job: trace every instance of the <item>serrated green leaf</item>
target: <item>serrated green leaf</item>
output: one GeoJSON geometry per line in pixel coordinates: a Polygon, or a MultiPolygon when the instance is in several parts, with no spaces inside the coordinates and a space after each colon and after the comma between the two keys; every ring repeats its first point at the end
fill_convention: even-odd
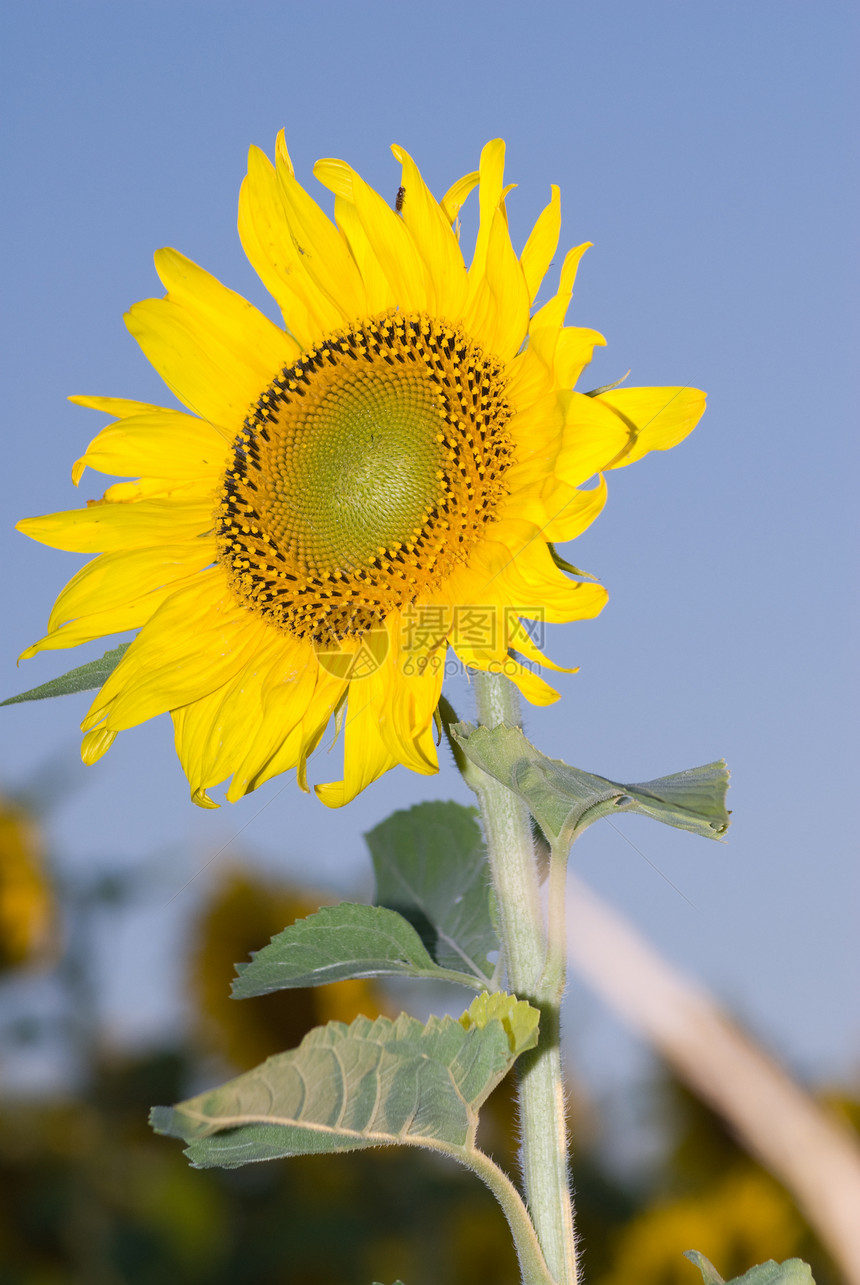
{"type": "Polygon", "coordinates": [[[0,706],[8,705],[66,695],[100,688],[119,663],[123,655],[131,644],[126,642],[107,652],[100,658],[78,667],[55,679],[29,690],[1,701],[0,706]]]}
{"type": "MultiPolygon", "coordinates": [[[[235,1167],[253,1161],[304,1154],[333,1153],[384,1145],[411,1144],[465,1157],[473,1148],[479,1107],[511,1067],[522,1047],[512,1048],[512,1031],[524,1032],[529,1022],[525,1001],[513,1001],[506,1021],[492,1016],[482,1025],[434,1017],[425,1025],[404,1013],[396,1019],[357,1017],[349,1026],[334,1021],[309,1033],[297,1049],[271,1057],[257,1069],[174,1107],[154,1107],[150,1119],[156,1132],[182,1138],[189,1144],[186,1153],[197,1167],[235,1167]]],[[[537,1040],[536,1023],[530,1045],[537,1040]]]]}
{"type": "Polygon", "coordinates": [[[485,849],[476,811],[453,802],[422,803],[406,811],[398,811],[365,835],[371,853],[377,884],[376,902],[399,913],[414,926],[434,962],[441,967],[478,978],[484,986],[494,971],[487,955],[500,947],[492,919],[490,882],[485,849]]]}
{"type": "Polygon", "coordinates": [[[586,827],[602,817],[623,812],[635,812],[713,840],[719,838],[729,826],[729,815],[724,804],[729,776],[724,760],[643,783],[622,784],[585,772],[541,754],[525,737],[520,729],[505,725],[489,728],[460,723],[450,730],[470,761],[501,782],[522,798],[546,835],[557,845],[568,844],[586,827]]]}
{"type": "Polygon", "coordinates": [[[321,910],[291,925],[280,933],[247,964],[239,964],[232,990],[233,997],[239,999],[265,994],[281,989],[319,985],[351,978],[398,975],[460,982],[475,987],[481,984],[475,976],[437,967],[412,925],[395,911],[384,907],[350,903],[341,903],[321,910]]]}
{"type": "Polygon", "coordinates": [[[780,1264],[773,1260],[755,1266],[742,1275],[726,1282],[706,1257],[698,1251],[686,1251],[685,1256],[698,1267],[702,1274],[704,1285],[815,1285],[810,1267],[800,1259],[792,1258],[780,1264]]]}

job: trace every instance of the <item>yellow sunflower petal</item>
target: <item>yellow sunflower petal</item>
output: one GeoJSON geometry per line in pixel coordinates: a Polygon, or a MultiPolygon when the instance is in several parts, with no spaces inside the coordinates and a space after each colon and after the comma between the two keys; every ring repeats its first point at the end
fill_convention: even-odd
{"type": "Polygon", "coordinates": [[[317,795],[326,806],[333,808],[341,807],[397,763],[397,758],[389,752],[380,734],[379,721],[384,704],[386,680],[382,671],[378,672],[351,684],[345,725],[344,744],[344,776],[341,781],[317,785],[315,789],[317,795]]]}
{"type": "Polygon", "coordinates": [[[350,171],[352,182],[352,200],[375,259],[381,266],[389,282],[393,297],[402,311],[422,311],[430,307],[435,309],[435,291],[428,292],[428,272],[404,222],[394,210],[354,171],[350,171]]]}
{"type": "Polygon", "coordinates": [[[164,408],[160,406],[121,398],[79,395],[69,395],[68,400],[74,404],[87,408],[98,410],[120,419],[152,413],[163,413],[164,408]]]}
{"type": "Polygon", "coordinates": [[[565,327],[559,332],[554,354],[554,364],[557,379],[562,388],[572,389],[578,380],[584,368],[592,359],[594,347],[605,346],[606,340],[598,331],[580,327],[565,327]]]}
{"type": "Polygon", "coordinates": [[[516,355],[528,331],[529,319],[529,295],[523,271],[511,244],[506,221],[497,208],[492,216],[482,272],[469,278],[469,292],[464,313],[466,329],[502,360],[509,361],[516,355]]]}
{"type": "Polygon", "coordinates": [[[93,765],[106,753],[116,739],[117,733],[109,731],[103,726],[89,731],[83,738],[81,748],[81,759],[87,765],[93,765]]]}
{"type": "Polygon", "coordinates": [[[508,378],[507,391],[510,404],[519,414],[528,413],[540,399],[555,393],[557,385],[552,369],[546,364],[529,344],[510,361],[507,371],[508,378]]]}
{"type": "Polygon", "coordinates": [[[509,430],[516,443],[516,462],[511,465],[507,477],[510,497],[521,495],[526,488],[533,494],[537,494],[544,481],[549,477],[564,445],[565,419],[566,405],[557,390],[540,393],[536,389],[534,401],[512,419],[509,430]]]}
{"type": "Polygon", "coordinates": [[[593,618],[602,610],[608,596],[603,586],[595,583],[570,580],[555,564],[544,540],[534,539],[514,554],[508,554],[503,547],[495,551],[498,567],[492,581],[487,584],[485,592],[493,591],[512,606],[516,613],[529,619],[557,623],[566,623],[576,620],[593,618]]]}
{"type": "Polygon", "coordinates": [[[342,196],[335,196],[335,220],[346,238],[352,255],[361,271],[369,313],[381,313],[396,307],[396,299],[390,283],[376,255],[354,204],[342,196]]]}
{"type": "Polygon", "coordinates": [[[48,627],[52,631],[72,620],[96,612],[102,612],[129,605],[139,596],[167,586],[205,567],[215,560],[216,550],[214,541],[198,539],[184,543],[153,546],[101,555],[92,560],[72,577],[58,597],[50,616],[48,627]]]}
{"type": "Polygon", "coordinates": [[[228,346],[236,362],[254,376],[247,401],[252,399],[273,374],[301,354],[298,345],[253,305],[184,255],[171,248],[162,248],[154,256],[157,273],[168,292],[168,298],[194,318],[206,338],[228,346]]]}
{"type": "Polygon", "coordinates": [[[552,479],[552,485],[547,486],[544,493],[544,506],[549,515],[548,520],[542,525],[541,532],[545,539],[555,543],[559,543],[574,540],[587,529],[603,510],[607,497],[607,485],[601,474],[595,486],[587,489],[571,487],[557,479],[552,479]]]}
{"type": "Polygon", "coordinates": [[[447,221],[450,225],[454,224],[463,205],[470,194],[478,186],[480,179],[480,171],[472,171],[455,182],[447,191],[440,204],[447,221]]]}
{"type": "Polygon", "coordinates": [[[580,260],[586,251],[593,245],[589,241],[569,250],[562,265],[559,288],[556,294],[534,314],[531,324],[532,335],[547,327],[553,330],[558,330],[563,326],[565,317],[570,301],[580,260]]]}
{"type": "Polygon", "coordinates": [[[73,466],[72,479],[77,486],[86,467],[115,476],[147,476],[194,481],[204,480],[211,486],[225,467],[227,458],[223,436],[214,430],[211,424],[178,411],[157,409],[120,419],[104,428],[91,442],[85,453],[73,466]]]}
{"type": "Polygon", "coordinates": [[[409,646],[411,639],[399,612],[394,612],[386,623],[391,648],[386,661],[386,691],[379,719],[380,734],[390,753],[403,765],[421,773],[431,773],[438,770],[438,761],[431,732],[434,713],[438,704],[444,673],[444,661],[447,645],[442,633],[436,646],[417,648],[409,646]]]}
{"type": "Polygon", "coordinates": [[[142,588],[125,602],[120,602],[102,610],[91,611],[50,629],[46,636],[26,649],[19,659],[27,659],[41,651],[63,649],[142,627],[148,622],[166,599],[180,588],[194,583],[194,574],[176,578],[168,583],[147,590],[142,588]]]}
{"type": "Polygon", "coordinates": [[[246,791],[258,788],[267,781],[284,772],[296,768],[297,783],[304,792],[310,792],[307,780],[307,766],[330,722],[332,715],[341,702],[346,689],[346,684],[323,671],[314,663],[311,668],[314,681],[313,691],[300,725],[293,729],[271,756],[248,781],[246,791]]]}
{"type": "Polygon", "coordinates": [[[540,630],[540,622],[522,621],[517,629],[511,634],[510,643],[512,649],[532,664],[547,668],[555,672],[574,674],[579,672],[579,667],[572,667],[560,665],[547,656],[537,645],[531,633],[540,630]]]}
{"type": "Polygon", "coordinates": [[[554,184],[551,189],[551,200],[538,218],[528,238],[520,259],[531,302],[536,298],[544,277],[556,252],[560,233],[561,223],[560,189],[554,184]]]}
{"type": "Polygon", "coordinates": [[[212,503],[176,503],[169,500],[151,499],[129,504],[118,504],[102,501],[91,501],[87,508],[67,511],[21,520],[15,528],[37,541],[58,549],[75,552],[92,553],[110,552],[152,545],[160,545],[205,535],[213,529],[212,503]]]}
{"type": "Polygon", "coordinates": [[[251,399],[269,382],[278,368],[270,369],[266,380],[257,377],[234,360],[228,346],[208,336],[196,320],[168,299],[149,299],[133,305],[125,317],[127,327],[171,391],[193,412],[216,427],[228,442],[236,436],[248,411],[251,399]]]}
{"type": "Polygon", "coordinates": [[[469,283],[470,293],[484,272],[491,231],[502,200],[505,145],[503,140],[495,139],[485,145],[480,157],[479,209],[480,219],[474,255],[469,270],[469,283]]]}
{"type": "Polygon", "coordinates": [[[82,726],[85,731],[105,720],[110,730],[118,731],[205,697],[234,677],[268,639],[270,629],[237,604],[227,588],[225,574],[220,567],[200,573],[190,585],[170,595],[134,641],[97,696],[82,726]]]}
{"type": "Polygon", "coordinates": [[[213,692],[172,711],[176,750],[189,782],[192,795],[219,784],[232,775],[247,753],[248,747],[260,734],[263,722],[262,692],[271,667],[278,662],[282,645],[279,638],[263,641],[240,671],[213,692]]]}
{"type": "Polygon", "coordinates": [[[574,392],[565,392],[560,397],[565,422],[563,442],[553,466],[554,473],[572,486],[577,486],[609,466],[609,461],[618,459],[630,442],[630,434],[627,426],[610,408],[598,399],[574,392]]]}
{"type": "Polygon", "coordinates": [[[230,441],[239,430],[250,406],[284,366],[290,364],[300,352],[297,344],[253,306],[175,250],[165,249],[156,253],[156,267],[169,292],[166,299],[150,299],[134,305],[126,316],[126,324],[155,368],[178,398],[200,417],[218,427],[230,441]]]}
{"type": "Polygon", "coordinates": [[[226,794],[227,801],[233,802],[248,792],[254,785],[274,756],[279,753],[293,754],[297,763],[301,749],[302,722],[311,708],[319,677],[317,666],[311,660],[312,652],[309,647],[296,646],[291,652],[279,641],[275,659],[263,677],[261,696],[260,717],[253,736],[244,745],[237,764],[233,768],[233,780],[226,794]]]}
{"type": "Polygon", "coordinates": [[[172,590],[167,589],[142,595],[132,603],[103,612],[95,612],[67,624],[49,633],[21,653],[19,660],[29,659],[40,652],[65,649],[139,628],[148,621],[172,590]]]}
{"type": "Polygon", "coordinates": [[[309,280],[299,262],[299,252],[294,244],[274,165],[260,149],[252,146],[249,151],[248,172],[240,191],[238,229],[244,251],[266,288],[278,303],[289,331],[303,349],[308,349],[323,331],[340,322],[340,316],[326,298],[321,309],[319,291],[309,280]]]}
{"type": "Polygon", "coordinates": [[[617,389],[592,399],[610,408],[622,420],[628,435],[628,441],[617,456],[605,465],[606,469],[623,467],[638,460],[651,451],[669,449],[684,439],[695,427],[705,410],[706,395],[700,390],[688,387],[654,387],[644,388],[617,389]]]}
{"type": "Polygon", "coordinates": [[[160,498],[169,499],[176,503],[199,502],[211,499],[213,488],[220,476],[217,472],[208,476],[201,470],[202,476],[195,477],[191,480],[167,477],[151,477],[116,483],[106,489],[102,498],[103,502],[116,503],[125,503],[151,498],[160,498]]]}
{"type": "Polygon", "coordinates": [[[509,659],[505,664],[502,671],[518,688],[520,692],[530,704],[540,707],[544,707],[557,702],[561,694],[535,672],[527,667],[509,659]]]}
{"type": "Polygon", "coordinates": [[[348,202],[354,204],[353,178],[354,172],[350,166],[342,160],[335,158],[323,158],[315,162],[313,169],[314,177],[335,195],[344,199],[348,202]]]}
{"type": "Polygon", "coordinates": [[[401,147],[393,145],[391,150],[402,166],[402,219],[409,231],[426,267],[435,289],[435,303],[440,314],[456,321],[461,317],[467,289],[467,273],[461,250],[451,227],[451,220],[429,191],[419,170],[411,156],[401,147]]]}
{"type": "Polygon", "coordinates": [[[321,316],[324,299],[329,305],[328,314],[336,314],[338,319],[325,328],[334,328],[364,315],[366,308],[366,298],[360,273],[340,232],[295,178],[290,165],[279,156],[276,168],[282,196],[284,201],[292,238],[298,250],[301,267],[315,284],[321,295],[319,310],[321,316]]]}

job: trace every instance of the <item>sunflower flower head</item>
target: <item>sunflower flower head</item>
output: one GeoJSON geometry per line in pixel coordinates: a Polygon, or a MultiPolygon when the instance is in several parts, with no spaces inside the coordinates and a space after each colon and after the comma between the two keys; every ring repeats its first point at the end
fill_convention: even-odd
{"type": "Polygon", "coordinates": [[[504,671],[532,703],[550,704],[558,695],[535,670],[548,662],[536,646],[532,621],[564,622],[596,616],[606,599],[602,586],[568,577],[553,554],[553,543],[573,539],[595,519],[606,498],[602,473],[676,444],[693,428],[704,408],[704,394],[689,388],[625,388],[590,396],[572,390],[602,335],[564,323],[583,245],[566,254],[556,292],[537,308],[534,303],[559,241],[561,204],[557,187],[518,256],[508,234],[501,140],[486,144],[479,165],[436,201],[407,152],[392,148],[403,172],[392,207],[342,160],[320,160],[313,172],[335,199],[331,220],[299,183],[281,133],[274,163],[253,147],[239,205],[239,231],[246,254],[283,314],[282,328],[175,250],[158,251],[155,263],[168,295],[134,304],[126,318],[129,329],[186,412],[109,397],[71,399],[113,417],[72,468],[76,485],[87,467],[124,478],[88,507],[22,521],[18,529],[51,546],[96,555],[59,594],[45,637],[24,652],[67,647],[123,631],[140,630],[84,719],[83,758],[94,763],[121,731],[168,710],[194,802],[216,807],[206,791],[231,778],[225,797],[232,801],[291,767],[306,789],[306,764],[333,717],[344,736],[344,777],[315,789],[326,805],[340,806],[397,763],[426,774],[438,770],[432,727],[449,646],[468,670],[504,671]],[[468,267],[460,245],[458,211],[475,188],[480,211],[476,242],[468,267]]]}

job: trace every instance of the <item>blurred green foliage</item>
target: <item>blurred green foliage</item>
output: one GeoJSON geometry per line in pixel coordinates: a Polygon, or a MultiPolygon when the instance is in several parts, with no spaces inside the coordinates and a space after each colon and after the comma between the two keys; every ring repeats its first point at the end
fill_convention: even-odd
{"type": "MultiPolygon", "coordinates": [[[[228,997],[234,966],[290,922],[315,910],[321,899],[245,869],[222,870],[192,923],[185,974],[190,1019],[179,1045],[134,1053],[109,1048],[98,1022],[90,926],[94,912],[116,916],[140,894],[140,884],[102,875],[80,882],[52,875],[33,819],[12,802],[0,816],[0,899],[6,986],[35,964],[46,968],[45,940],[51,938],[56,982],[66,1001],[53,1030],[29,1031],[27,1037],[74,1045],[79,1082],[73,1091],[0,1099],[0,1280],[5,1285],[358,1285],[400,1278],[409,1285],[516,1285],[518,1268],[503,1219],[491,1195],[473,1175],[435,1157],[395,1149],[258,1164],[234,1171],[193,1171],[176,1143],[153,1135],[146,1122],[152,1104],[176,1102],[299,1041],[308,1028],[330,1020],[397,1011],[383,987],[363,980],[235,1002],[228,997]],[[3,889],[23,886],[29,893],[2,898],[3,889]]],[[[646,1177],[614,1173],[599,1152],[600,1115],[574,1084],[570,1092],[578,1225],[590,1285],[696,1285],[698,1273],[681,1251],[700,1248],[728,1278],[767,1258],[802,1257],[811,1263],[817,1285],[837,1285],[838,1278],[784,1190],[744,1154],[715,1115],[666,1077],[642,1093],[661,1126],[664,1152],[646,1177]]],[[[483,1108],[480,1143],[509,1172],[516,1168],[516,1125],[509,1082],[504,1082],[483,1108]]],[[[0,1054],[22,1038],[20,1024],[0,1018],[0,1054]]],[[[860,1106],[847,1098],[841,1105],[856,1126],[860,1106]]]]}

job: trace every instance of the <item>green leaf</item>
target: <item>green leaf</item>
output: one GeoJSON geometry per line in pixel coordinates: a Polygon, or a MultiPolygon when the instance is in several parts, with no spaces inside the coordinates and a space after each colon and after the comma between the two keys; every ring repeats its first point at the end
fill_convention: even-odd
{"type": "Polygon", "coordinates": [[[702,1274],[704,1285],[815,1285],[810,1267],[800,1259],[792,1258],[780,1264],[773,1260],[769,1260],[765,1263],[755,1266],[741,1276],[726,1282],[706,1257],[698,1251],[686,1251],[685,1256],[698,1267],[702,1274]]]}
{"type": "Polygon", "coordinates": [[[493,974],[493,966],[486,957],[500,948],[492,917],[490,883],[485,849],[476,811],[453,802],[428,802],[395,813],[365,835],[372,857],[377,885],[376,902],[400,913],[415,928],[434,962],[440,967],[478,978],[483,986],[493,974]]]}
{"type": "Polygon", "coordinates": [[[102,657],[74,669],[61,676],[30,690],[0,701],[0,706],[8,705],[66,695],[100,688],[119,663],[123,655],[131,644],[126,642],[113,649],[106,652],[102,657]]]}
{"type": "Polygon", "coordinates": [[[465,1159],[473,1148],[480,1106],[524,1050],[536,1045],[538,1014],[524,1001],[494,995],[492,1012],[479,996],[461,1020],[433,1017],[425,1026],[405,1013],[392,1020],[359,1016],[349,1026],[335,1021],[311,1031],[297,1049],[271,1057],[257,1069],[174,1107],[154,1107],[150,1119],[156,1132],[182,1138],[189,1144],[186,1153],[197,1167],[235,1167],[249,1162],[295,1155],[342,1152],[384,1145],[409,1144],[439,1150],[465,1159]]]}
{"type": "Polygon", "coordinates": [[[525,737],[520,729],[504,725],[492,728],[460,724],[450,730],[469,759],[477,766],[506,785],[524,801],[545,834],[555,845],[570,844],[586,827],[602,817],[623,812],[635,812],[711,839],[718,839],[729,827],[729,815],[724,805],[729,776],[724,760],[644,783],[622,784],[585,772],[541,754],[525,737]]]}
{"type": "Polygon", "coordinates": [[[321,910],[291,925],[272,939],[271,943],[255,954],[251,963],[236,965],[238,975],[233,984],[232,997],[239,999],[265,994],[281,989],[313,986],[350,978],[392,975],[422,977],[459,982],[477,987],[481,984],[477,978],[437,966],[425,948],[416,930],[397,912],[384,907],[342,903],[321,910]]]}

